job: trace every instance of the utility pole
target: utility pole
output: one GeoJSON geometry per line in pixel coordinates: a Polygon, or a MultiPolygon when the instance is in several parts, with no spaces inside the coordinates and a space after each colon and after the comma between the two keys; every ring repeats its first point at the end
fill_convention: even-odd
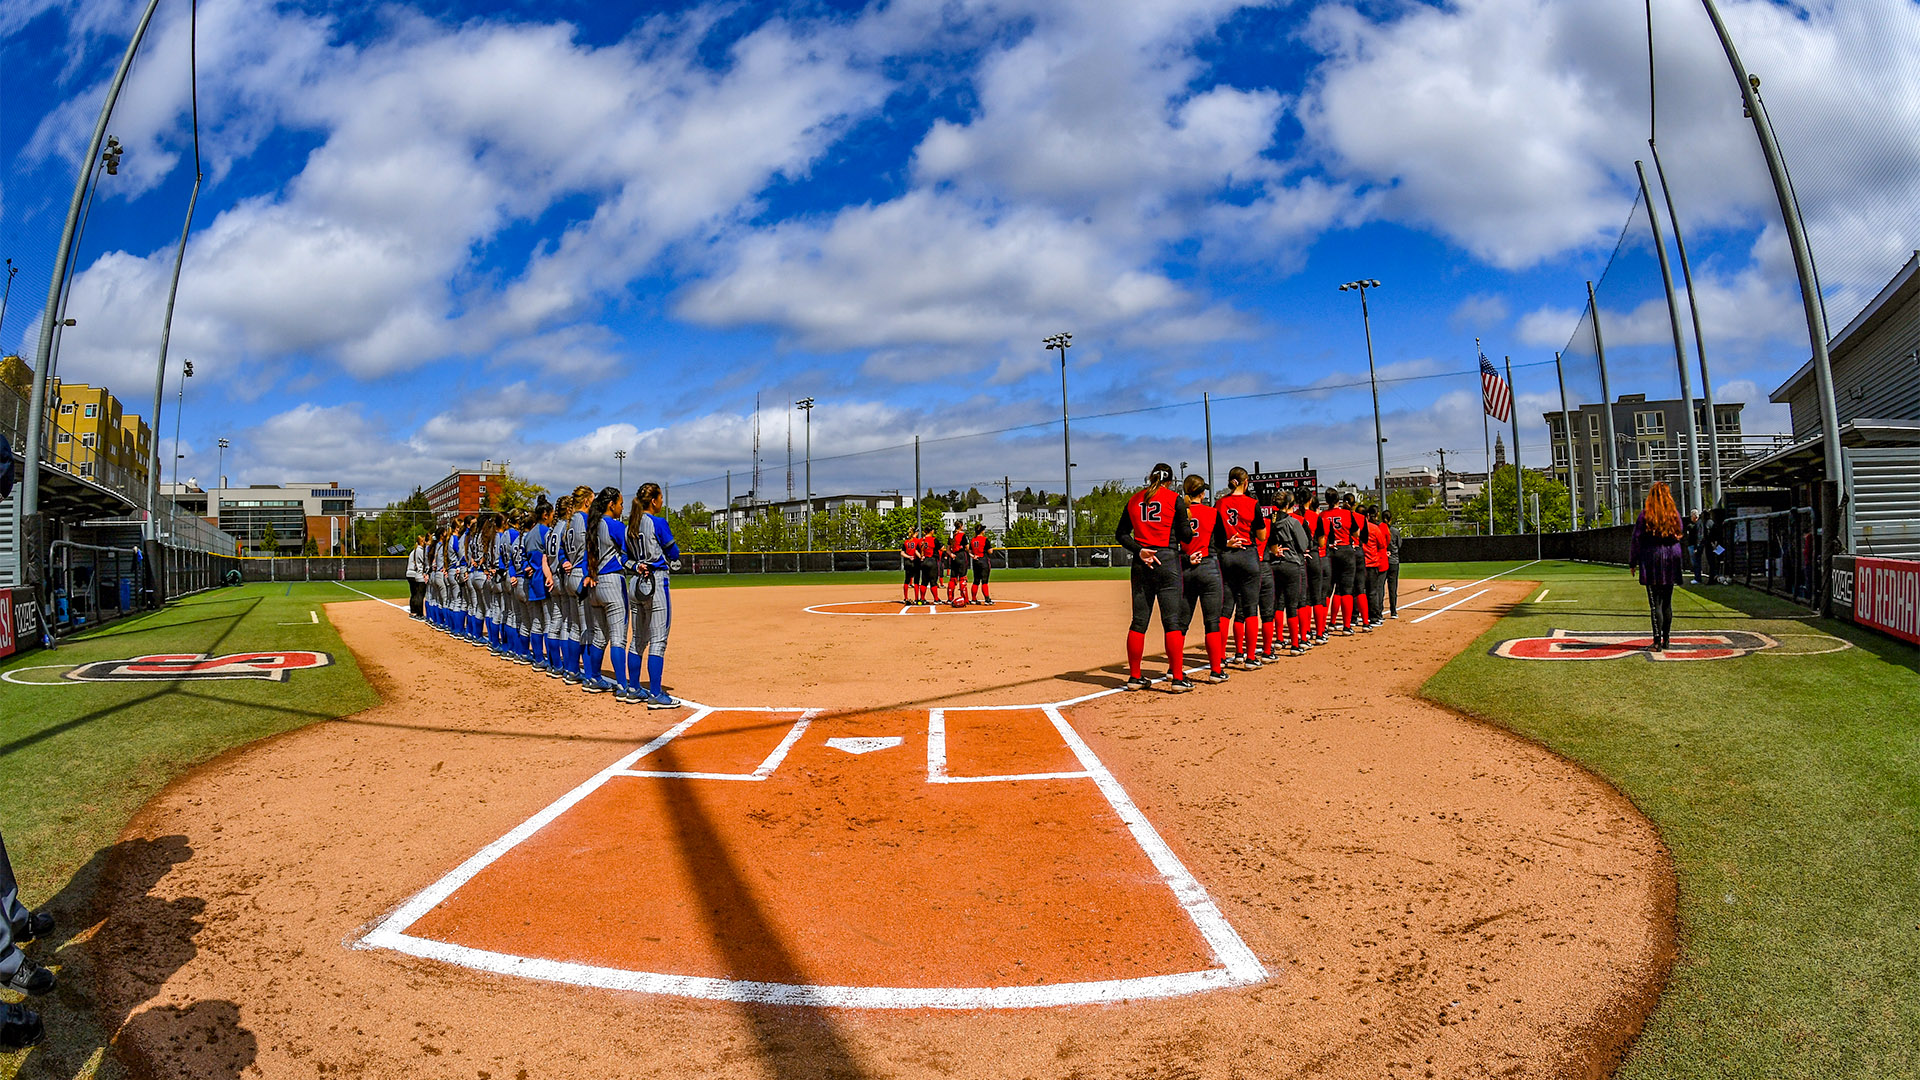
{"type": "Polygon", "coordinates": [[[724,516],[725,528],[724,550],[729,554],[731,553],[731,542],[733,531],[733,501],[731,485],[731,472],[729,468],[726,473],[726,484],[725,491],[726,495],[724,516]]]}
{"type": "Polygon", "coordinates": [[[920,437],[916,433],[914,441],[915,503],[914,505],[916,533],[922,530],[921,508],[922,490],[920,447],[920,437]]]}
{"type": "Polygon", "coordinates": [[[810,436],[811,412],[815,403],[813,397],[806,397],[795,404],[805,413],[805,466],[804,477],[806,505],[805,515],[807,552],[813,551],[813,533],[812,522],[814,494],[811,483],[810,436]]]}
{"type": "Polygon", "coordinates": [[[1447,475],[1446,460],[1447,450],[1441,448],[1435,451],[1439,460],[1439,495],[1442,508],[1447,510],[1447,475]]]}
{"type": "Polygon", "coordinates": [[[1010,533],[1013,514],[1010,497],[1010,477],[1003,475],[1003,516],[1004,522],[1002,538],[1004,543],[1006,535],[1010,533]]]}
{"type": "Polygon", "coordinates": [[[1211,430],[1210,393],[1203,391],[1203,415],[1205,423],[1205,432],[1207,463],[1207,479],[1210,492],[1214,491],[1215,473],[1212,435],[1211,430]]]}
{"type": "MultiPolygon", "coordinates": [[[[1075,548],[1075,517],[1072,490],[1072,463],[1066,373],[1066,351],[1071,345],[1072,333],[1062,332],[1044,339],[1045,346],[1050,350],[1058,349],[1060,356],[1062,391],[1063,444],[1065,470],[1065,500],[1067,524],[1067,540],[1069,549],[1075,548]]],[[[1072,562],[1077,566],[1077,553],[1071,556],[1072,562]]]]}

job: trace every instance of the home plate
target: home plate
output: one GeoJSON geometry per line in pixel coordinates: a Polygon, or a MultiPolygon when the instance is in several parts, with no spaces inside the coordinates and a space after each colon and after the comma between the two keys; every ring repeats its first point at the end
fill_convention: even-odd
{"type": "Polygon", "coordinates": [[[903,737],[837,737],[826,740],[826,746],[851,754],[859,755],[900,745],[903,741],[903,737]]]}

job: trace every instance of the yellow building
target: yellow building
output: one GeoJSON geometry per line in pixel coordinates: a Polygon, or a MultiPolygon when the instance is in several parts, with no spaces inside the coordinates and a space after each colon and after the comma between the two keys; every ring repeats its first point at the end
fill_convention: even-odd
{"type": "Polygon", "coordinates": [[[143,503],[148,480],[152,432],[139,415],[123,413],[120,402],[105,388],[56,380],[52,455],[53,463],[69,472],[90,479],[143,503]]]}

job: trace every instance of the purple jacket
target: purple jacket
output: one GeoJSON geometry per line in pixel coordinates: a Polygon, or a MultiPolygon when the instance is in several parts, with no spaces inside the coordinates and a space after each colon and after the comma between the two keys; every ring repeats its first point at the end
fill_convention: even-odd
{"type": "Polygon", "coordinates": [[[1683,547],[1680,539],[1655,536],[1648,531],[1646,518],[1644,512],[1635,522],[1631,537],[1629,562],[1636,570],[1642,585],[1678,585],[1683,577],[1683,547]]]}

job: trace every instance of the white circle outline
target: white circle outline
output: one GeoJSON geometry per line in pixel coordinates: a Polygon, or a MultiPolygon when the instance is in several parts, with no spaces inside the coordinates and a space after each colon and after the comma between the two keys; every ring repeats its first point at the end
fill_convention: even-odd
{"type": "Polygon", "coordinates": [[[71,670],[82,665],[57,664],[55,665],[37,665],[12,669],[0,674],[0,680],[17,685],[28,686],[69,686],[80,685],[82,681],[63,679],[52,682],[40,682],[15,679],[13,675],[27,671],[56,669],[71,670]]]}
{"type": "Polygon", "coordinates": [[[1833,635],[1814,633],[1780,633],[1772,635],[1777,638],[1813,638],[1834,641],[1839,643],[1837,647],[1801,652],[1787,652],[1772,650],[1761,650],[1754,655],[1770,655],[1782,657],[1814,656],[1831,654],[1855,648],[1853,643],[1833,635]]]}
{"type": "Polygon", "coordinates": [[[820,609],[851,604],[893,603],[891,601],[864,600],[833,602],[809,606],[801,610],[806,613],[835,616],[878,617],[893,617],[911,612],[919,608],[929,608],[925,614],[941,615],[1006,613],[1039,609],[1037,602],[1012,600],[999,602],[994,605],[970,604],[963,610],[940,610],[947,605],[929,604],[897,605],[903,610],[886,612],[853,612],[822,610],[820,609]]]}

